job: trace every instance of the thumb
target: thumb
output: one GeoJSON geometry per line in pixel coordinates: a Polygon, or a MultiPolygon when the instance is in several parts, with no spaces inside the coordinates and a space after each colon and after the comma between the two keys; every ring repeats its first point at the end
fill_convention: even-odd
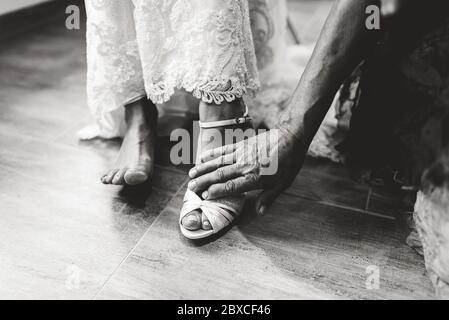
{"type": "Polygon", "coordinates": [[[255,203],[256,211],[260,216],[264,215],[268,207],[272,205],[272,204],[278,196],[282,193],[283,189],[279,187],[275,187],[273,188],[264,190],[258,195],[255,203]]]}

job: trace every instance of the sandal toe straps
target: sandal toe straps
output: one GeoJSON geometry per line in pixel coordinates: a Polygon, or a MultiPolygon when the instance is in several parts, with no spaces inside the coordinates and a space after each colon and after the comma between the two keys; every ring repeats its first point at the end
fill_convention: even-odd
{"type": "Polygon", "coordinates": [[[201,210],[209,221],[214,231],[217,232],[230,224],[240,212],[243,205],[242,197],[237,197],[235,201],[217,199],[213,201],[207,200],[203,200],[194,192],[188,189],[186,192],[184,199],[184,204],[181,210],[179,222],[181,224],[182,219],[191,212],[195,210],[201,210]]]}

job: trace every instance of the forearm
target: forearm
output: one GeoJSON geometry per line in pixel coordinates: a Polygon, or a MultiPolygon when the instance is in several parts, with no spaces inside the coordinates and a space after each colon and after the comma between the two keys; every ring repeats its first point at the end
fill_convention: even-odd
{"type": "Polygon", "coordinates": [[[366,8],[370,5],[379,5],[379,0],[339,0],[335,3],[322,31],[313,54],[292,97],[288,106],[281,116],[278,127],[288,130],[301,140],[306,146],[310,144],[334,99],[335,95],[343,82],[363,59],[367,52],[375,43],[375,32],[368,30],[365,25],[366,16],[366,8]]]}

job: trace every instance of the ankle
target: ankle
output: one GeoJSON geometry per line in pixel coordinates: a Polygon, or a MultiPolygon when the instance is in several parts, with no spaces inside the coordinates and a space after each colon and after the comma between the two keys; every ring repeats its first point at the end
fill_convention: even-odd
{"type": "Polygon", "coordinates": [[[130,128],[141,129],[147,126],[156,124],[158,116],[158,112],[155,105],[149,101],[145,99],[140,100],[125,106],[125,119],[127,127],[130,128]]]}
{"type": "Polygon", "coordinates": [[[232,119],[237,117],[241,117],[245,112],[245,108],[242,99],[237,99],[231,102],[224,102],[219,105],[213,104],[209,104],[201,101],[199,107],[199,111],[200,121],[214,121],[232,119]]]}

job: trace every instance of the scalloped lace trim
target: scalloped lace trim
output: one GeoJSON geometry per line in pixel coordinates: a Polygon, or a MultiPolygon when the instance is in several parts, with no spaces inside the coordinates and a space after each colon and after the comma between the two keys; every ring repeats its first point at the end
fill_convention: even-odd
{"type": "Polygon", "coordinates": [[[148,98],[152,100],[153,103],[160,104],[168,102],[175,92],[175,89],[183,89],[191,94],[195,97],[207,103],[213,103],[219,105],[225,101],[230,102],[242,97],[246,94],[254,95],[259,90],[259,84],[257,80],[251,80],[247,82],[243,82],[237,77],[225,77],[209,80],[185,81],[180,85],[176,85],[175,82],[167,81],[161,81],[148,86],[146,89],[148,98]]]}

